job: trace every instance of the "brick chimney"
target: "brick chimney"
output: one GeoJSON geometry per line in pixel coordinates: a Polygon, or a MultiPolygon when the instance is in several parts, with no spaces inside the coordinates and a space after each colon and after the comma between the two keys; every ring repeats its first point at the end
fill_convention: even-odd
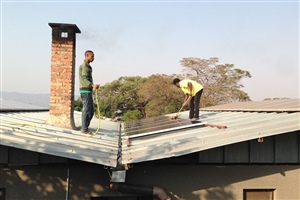
{"type": "Polygon", "coordinates": [[[49,23],[49,25],[52,29],[52,45],[51,68],[50,98],[50,109],[47,124],[59,127],[72,129],[76,129],[74,121],[74,94],[75,72],[75,57],[76,37],[76,33],[81,33],[80,29],[74,24],[54,23],[49,23]]]}

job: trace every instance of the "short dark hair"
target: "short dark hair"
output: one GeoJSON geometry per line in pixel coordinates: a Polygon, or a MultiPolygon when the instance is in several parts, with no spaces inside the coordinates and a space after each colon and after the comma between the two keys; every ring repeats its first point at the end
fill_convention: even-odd
{"type": "Polygon", "coordinates": [[[179,82],[180,82],[180,79],[176,78],[174,80],[173,78],[173,83],[174,85],[179,82]]]}
{"type": "Polygon", "coordinates": [[[87,50],[84,55],[85,55],[85,57],[89,54],[93,54],[93,51],[89,50],[87,50]]]}

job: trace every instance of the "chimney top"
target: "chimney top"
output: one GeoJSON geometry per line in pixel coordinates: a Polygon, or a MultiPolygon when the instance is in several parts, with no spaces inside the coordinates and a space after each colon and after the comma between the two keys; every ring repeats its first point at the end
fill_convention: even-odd
{"type": "Polygon", "coordinates": [[[76,32],[74,33],[81,33],[80,29],[78,28],[76,24],[59,23],[58,23],[48,23],[51,28],[58,28],[62,30],[60,31],[67,31],[68,29],[72,29],[76,32]]]}

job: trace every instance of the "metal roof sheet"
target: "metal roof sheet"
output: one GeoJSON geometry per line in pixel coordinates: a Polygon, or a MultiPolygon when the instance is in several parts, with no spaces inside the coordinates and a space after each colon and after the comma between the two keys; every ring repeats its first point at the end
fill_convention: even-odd
{"type": "Polygon", "coordinates": [[[282,99],[278,100],[272,100],[260,101],[252,102],[254,101],[244,102],[237,102],[226,104],[208,107],[202,109],[200,110],[213,111],[211,110],[218,111],[257,111],[276,112],[280,112],[284,111],[287,112],[291,112],[300,111],[300,99],[282,99]]]}
{"type": "MultiPolygon", "coordinates": [[[[50,126],[46,124],[49,113],[44,111],[36,112],[0,112],[0,144],[6,146],[14,147],[27,150],[74,159],[115,167],[120,160],[124,164],[135,163],[154,160],[193,153],[212,148],[264,137],[296,131],[300,131],[300,114],[299,110],[294,111],[299,100],[280,101],[269,102],[263,107],[264,102],[245,102],[237,104],[228,104],[221,108],[209,108],[205,111],[202,110],[200,114],[201,122],[196,125],[183,125],[178,127],[166,128],[166,126],[161,130],[152,130],[149,132],[143,131],[137,135],[126,136],[124,130],[119,134],[120,123],[101,120],[101,129],[97,135],[89,138],[78,131],[50,126]],[[221,129],[214,127],[206,126],[214,124],[227,126],[227,129],[221,129]],[[264,111],[271,102],[273,111],[264,111]],[[236,110],[234,105],[239,105],[236,110]],[[121,143],[118,141],[121,136],[121,143]],[[247,110],[252,112],[245,112],[247,110]]],[[[81,112],[74,112],[74,116],[75,124],[81,124],[81,112]]],[[[97,127],[98,121],[95,117],[90,126],[94,131],[97,127]]],[[[180,113],[179,120],[188,118],[188,111],[180,113]]],[[[159,125],[154,120],[155,125],[159,125]]]]}
{"type": "MultiPolygon", "coordinates": [[[[251,112],[209,111],[201,111],[200,116],[202,126],[191,127],[179,130],[167,131],[161,132],[158,134],[145,134],[130,136],[123,135],[122,140],[122,163],[124,164],[135,163],[166,158],[188,154],[231,144],[269,136],[291,132],[300,130],[300,112],[261,112],[260,110],[256,112],[251,112]],[[206,126],[209,125],[215,125],[213,124],[226,126],[226,129],[221,129],[214,127],[206,126]]],[[[181,113],[180,118],[188,118],[188,111],[181,113]]]]}
{"type": "MultiPolygon", "coordinates": [[[[1,112],[0,115],[1,126],[0,133],[0,144],[2,145],[53,155],[80,160],[104,165],[109,166],[116,166],[117,164],[118,145],[119,137],[119,127],[118,123],[102,120],[100,126],[101,128],[96,136],[89,137],[80,133],[79,131],[55,127],[45,124],[48,118],[49,112],[1,112]]],[[[76,124],[81,124],[81,112],[74,112],[74,119],[76,124]]],[[[91,122],[91,131],[95,131],[97,129],[98,121],[95,117],[91,122]]]]}

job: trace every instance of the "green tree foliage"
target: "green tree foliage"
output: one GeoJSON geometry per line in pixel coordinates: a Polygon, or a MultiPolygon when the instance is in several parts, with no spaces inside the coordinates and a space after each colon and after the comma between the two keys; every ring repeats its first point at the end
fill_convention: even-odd
{"type": "Polygon", "coordinates": [[[123,115],[122,120],[124,121],[128,121],[140,119],[143,117],[141,112],[138,110],[129,110],[123,115]]]}
{"type": "MultiPolygon", "coordinates": [[[[173,74],[174,75],[156,74],[146,78],[138,76],[125,76],[104,85],[100,89],[98,94],[101,116],[112,118],[116,117],[116,111],[121,109],[123,117],[122,120],[129,120],[138,119],[142,117],[149,117],[173,113],[177,112],[180,108],[183,102],[184,96],[183,92],[172,84],[173,79],[177,77],[181,79],[189,78],[197,81],[204,86],[204,91],[201,100],[201,107],[211,106],[236,101],[249,101],[250,99],[247,93],[241,90],[244,86],[240,83],[242,78],[250,78],[251,74],[247,71],[235,68],[233,64],[218,64],[219,59],[214,57],[207,59],[203,59],[190,57],[188,58],[183,58],[180,62],[183,67],[183,74],[179,75],[173,74]]],[[[82,102],[78,99],[75,103],[75,110],[81,111],[82,106],[82,102]]]]}
{"type": "Polygon", "coordinates": [[[251,74],[247,71],[235,68],[233,64],[226,64],[218,65],[219,59],[214,57],[207,59],[203,59],[190,57],[188,58],[183,58],[180,62],[183,67],[187,77],[197,81],[204,86],[204,91],[201,100],[201,107],[205,107],[237,101],[250,101],[249,95],[240,89],[244,87],[240,82],[242,78],[251,78],[251,74]]]}
{"type": "Polygon", "coordinates": [[[181,106],[184,95],[181,90],[180,90],[172,84],[172,82],[174,75],[170,76],[162,74],[157,74],[151,76],[142,84],[138,93],[139,98],[139,102],[141,102],[145,105],[144,116],[149,117],[161,115],[171,113],[177,112],[181,106]]]}
{"type": "Polygon", "coordinates": [[[101,114],[100,115],[102,116],[109,117],[110,119],[111,115],[111,107],[110,98],[103,98],[105,99],[100,99],[99,101],[99,105],[101,114]]]}
{"type": "Polygon", "coordinates": [[[142,113],[143,108],[138,101],[138,97],[137,93],[141,84],[147,79],[139,76],[127,76],[125,77],[121,77],[117,80],[110,83],[105,84],[100,90],[99,94],[101,111],[106,117],[110,117],[112,118],[116,116],[116,111],[121,110],[124,114],[130,110],[138,110],[142,113]]]}
{"type": "Polygon", "coordinates": [[[78,111],[82,111],[82,102],[80,98],[78,98],[78,99],[74,101],[74,110],[78,111]]]}

